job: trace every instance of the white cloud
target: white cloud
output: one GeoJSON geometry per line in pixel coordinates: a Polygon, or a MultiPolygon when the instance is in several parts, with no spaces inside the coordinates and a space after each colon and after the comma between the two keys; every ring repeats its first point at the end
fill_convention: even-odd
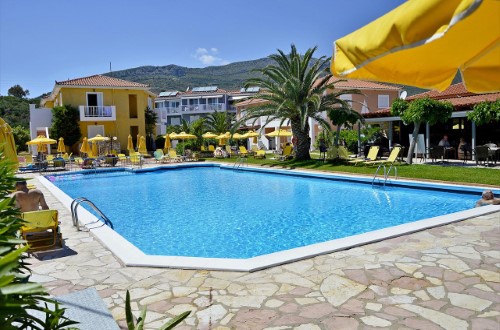
{"type": "Polygon", "coordinates": [[[195,54],[193,55],[192,56],[202,63],[202,64],[206,66],[211,65],[225,65],[230,63],[230,62],[222,58],[216,56],[219,52],[218,48],[213,47],[209,48],[206,48],[200,47],[195,50],[195,54]]]}

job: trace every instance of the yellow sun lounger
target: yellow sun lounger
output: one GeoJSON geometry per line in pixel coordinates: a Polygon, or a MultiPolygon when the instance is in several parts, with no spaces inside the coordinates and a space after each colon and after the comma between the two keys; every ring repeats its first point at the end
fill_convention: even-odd
{"type": "Polygon", "coordinates": [[[368,154],[366,158],[359,158],[351,160],[347,163],[350,163],[356,165],[360,163],[364,163],[368,161],[372,161],[376,160],[379,149],[379,146],[371,146],[369,150],[368,154]]]}
{"type": "Polygon", "coordinates": [[[53,247],[59,243],[59,247],[62,247],[62,242],[58,232],[58,210],[42,210],[38,211],[26,212],[20,214],[25,223],[21,229],[21,234],[23,238],[30,246],[30,250],[38,250],[53,247]]]}
{"type": "Polygon", "coordinates": [[[391,164],[391,165],[396,161],[399,154],[401,150],[401,147],[398,146],[393,148],[388,158],[384,160],[380,160],[368,161],[365,162],[365,165],[374,165],[387,164],[391,164]]]}

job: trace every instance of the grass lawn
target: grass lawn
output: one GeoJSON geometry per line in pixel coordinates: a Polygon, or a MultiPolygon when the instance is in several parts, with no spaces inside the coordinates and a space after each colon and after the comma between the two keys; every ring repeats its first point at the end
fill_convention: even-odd
{"type": "MultiPolygon", "coordinates": [[[[454,183],[477,184],[481,184],[500,187],[500,169],[483,168],[439,165],[414,164],[412,165],[397,165],[399,177],[418,179],[444,181],[454,183]]],[[[284,161],[269,159],[269,154],[267,159],[255,159],[252,157],[248,157],[248,163],[251,164],[279,168],[299,168],[335,172],[363,174],[373,176],[376,170],[376,166],[366,166],[362,165],[354,166],[339,162],[324,162],[316,159],[305,161],[298,161],[294,160],[284,161]]],[[[233,163],[236,161],[236,158],[222,159],[211,158],[210,160],[233,163]]]]}

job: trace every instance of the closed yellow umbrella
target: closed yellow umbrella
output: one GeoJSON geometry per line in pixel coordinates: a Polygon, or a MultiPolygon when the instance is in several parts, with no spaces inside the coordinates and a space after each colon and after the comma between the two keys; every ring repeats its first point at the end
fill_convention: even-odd
{"type": "Polygon", "coordinates": [[[146,141],[145,136],[141,136],[138,142],[138,152],[143,153],[143,154],[147,153],[146,141]]]}
{"type": "Polygon", "coordinates": [[[132,150],[133,152],[134,149],[132,137],[129,133],[128,137],[127,146],[127,150],[131,151],[129,150],[132,150]]]}
{"type": "Polygon", "coordinates": [[[331,66],[331,73],[336,76],[411,85],[431,89],[444,90],[448,87],[459,70],[467,90],[478,93],[500,91],[500,0],[409,0],[390,12],[358,30],[336,41],[331,66]]]}
{"type": "Polygon", "coordinates": [[[5,158],[10,160],[13,164],[14,170],[17,170],[19,163],[17,156],[16,148],[12,130],[10,126],[0,117],[0,148],[5,158]]]}
{"type": "Polygon", "coordinates": [[[92,142],[92,157],[98,157],[99,155],[97,144],[97,142],[92,142]]]}
{"type": "Polygon", "coordinates": [[[287,130],[279,129],[280,130],[276,130],[265,135],[269,137],[291,137],[293,133],[287,130]]]}
{"type": "Polygon", "coordinates": [[[65,138],[61,137],[59,139],[58,145],[57,152],[62,153],[66,152],[64,141],[64,139],[65,138]]]}
{"type": "Polygon", "coordinates": [[[80,152],[83,153],[87,154],[91,153],[91,150],[88,144],[87,137],[84,137],[82,143],[82,147],[81,145],[80,152]]]}
{"type": "Polygon", "coordinates": [[[171,148],[171,140],[169,134],[167,134],[166,133],[165,138],[164,150],[167,150],[171,148]]]}

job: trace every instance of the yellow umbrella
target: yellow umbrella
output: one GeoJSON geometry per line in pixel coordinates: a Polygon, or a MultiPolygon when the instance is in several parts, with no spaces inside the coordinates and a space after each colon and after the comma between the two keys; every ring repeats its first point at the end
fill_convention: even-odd
{"type": "Polygon", "coordinates": [[[128,137],[127,146],[127,148],[130,152],[130,150],[134,150],[134,148],[131,134],[129,134],[128,137]]]}
{"type": "Polygon", "coordinates": [[[180,133],[175,135],[175,139],[185,140],[190,139],[195,139],[197,138],[196,135],[185,133],[186,132],[182,132],[180,133]]]}
{"type": "Polygon", "coordinates": [[[53,139],[48,138],[43,135],[40,135],[36,138],[26,143],[28,145],[36,145],[37,147],[37,151],[40,153],[47,152],[47,145],[57,143],[57,141],[53,139]]]}
{"type": "Polygon", "coordinates": [[[212,139],[217,137],[218,135],[211,132],[207,132],[203,134],[202,137],[206,139],[212,139]]]}
{"type": "Polygon", "coordinates": [[[80,152],[83,153],[87,154],[91,153],[91,150],[88,144],[87,137],[84,137],[82,143],[82,147],[81,145],[80,152]]]}
{"type": "Polygon", "coordinates": [[[280,130],[276,130],[265,135],[269,137],[291,137],[293,133],[287,130],[279,129],[280,130]]]}
{"type": "Polygon", "coordinates": [[[226,144],[226,140],[230,138],[231,137],[230,132],[226,132],[226,133],[219,135],[216,137],[214,138],[218,140],[219,140],[219,145],[224,145],[226,144]]]}
{"type": "Polygon", "coordinates": [[[143,153],[147,153],[146,142],[145,136],[141,136],[139,141],[138,144],[138,152],[143,153]]]}
{"type": "Polygon", "coordinates": [[[469,91],[478,93],[500,91],[500,1],[496,0],[409,0],[390,12],[358,30],[340,39],[335,42],[333,58],[331,62],[331,71],[335,76],[379,81],[410,85],[425,88],[443,90],[450,85],[459,69],[464,83],[469,91]]]}
{"type": "Polygon", "coordinates": [[[258,138],[260,135],[260,134],[254,131],[248,131],[247,133],[243,134],[246,138],[253,138],[253,141],[251,141],[255,144],[257,144],[258,140],[258,138]]]}
{"type": "Polygon", "coordinates": [[[93,142],[91,143],[97,142],[101,142],[110,140],[109,139],[109,137],[104,137],[99,134],[97,134],[97,135],[93,137],[88,139],[88,142],[93,142]]]}
{"type": "Polygon", "coordinates": [[[29,145],[38,145],[45,144],[43,145],[53,144],[57,143],[57,141],[53,139],[48,138],[43,135],[39,135],[38,137],[34,139],[27,142],[26,144],[29,145]]]}
{"type": "Polygon", "coordinates": [[[232,139],[246,139],[247,137],[243,134],[238,133],[234,133],[232,136],[232,139]]]}
{"type": "Polygon", "coordinates": [[[66,152],[64,143],[64,139],[65,138],[61,137],[59,139],[58,145],[57,152],[62,153],[66,152]]]}
{"type": "Polygon", "coordinates": [[[15,163],[13,166],[16,171],[20,163],[19,162],[17,156],[16,148],[14,139],[11,127],[0,117],[0,149],[2,152],[4,157],[15,163]]]}
{"type": "Polygon", "coordinates": [[[171,148],[171,140],[169,134],[167,134],[166,133],[165,138],[164,150],[167,150],[171,148]]]}

